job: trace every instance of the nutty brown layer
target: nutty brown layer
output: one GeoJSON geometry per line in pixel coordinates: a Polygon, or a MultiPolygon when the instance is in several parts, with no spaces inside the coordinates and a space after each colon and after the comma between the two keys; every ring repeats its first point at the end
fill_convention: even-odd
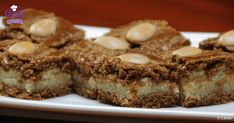
{"type": "Polygon", "coordinates": [[[129,52],[143,53],[146,55],[153,56],[151,57],[157,56],[157,53],[169,51],[173,50],[186,46],[190,45],[190,44],[189,40],[183,37],[180,32],[176,31],[176,29],[175,29],[170,26],[169,26],[167,22],[163,20],[141,20],[139,21],[135,21],[125,25],[120,26],[116,28],[114,28],[108,33],[105,35],[110,36],[117,37],[123,39],[127,41],[131,44],[131,49],[129,49],[129,52]],[[155,26],[156,30],[154,35],[149,39],[145,41],[132,41],[126,38],[126,36],[129,30],[133,27],[142,23],[149,23],[155,26]]]}
{"type": "Polygon", "coordinates": [[[109,74],[118,76],[119,78],[126,79],[138,79],[144,77],[149,77],[156,80],[163,80],[167,79],[176,80],[176,65],[171,62],[170,59],[164,59],[157,56],[160,54],[164,54],[165,52],[174,50],[181,47],[186,46],[191,43],[186,39],[177,31],[173,28],[168,25],[166,21],[150,20],[141,20],[143,21],[138,21],[118,27],[113,29],[108,33],[104,36],[110,36],[124,41],[129,43],[130,47],[126,49],[120,50],[109,49],[99,45],[93,40],[89,41],[83,41],[79,42],[68,48],[70,53],[74,60],[77,65],[77,70],[82,73],[88,75],[102,75],[104,76],[109,74]],[[156,28],[155,32],[151,38],[144,41],[130,41],[126,36],[127,32],[133,27],[143,23],[151,24],[151,25],[156,28]],[[126,62],[122,62],[118,57],[127,53],[135,53],[143,55],[151,59],[150,63],[146,64],[135,64],[126,62]]]}
{"type": "Polygon", "coordinates": [[[220,104],[224,104],[229,102],[234,101],[234,94],[230,93],[231,94],[212,94],[205,97],[199,100],[195,99],[190,99],[182,100],[181,103],[182,106],[187,107],[203,106],[214,105],[220,104]]]}
{"type": "Polygon", "coordinates": [[[32,93],[32,94],[29,93],[25,90],[19,89],[21,88],[11,87],[7,86],[0,82],[0,95],[2,96],[6,96],[13,97],[21,99],[38,100],[46,99],[48,98],[60,96],[66,95],[70,93],[71,92],[71,88],[68,86],[62,86],[51,89],[47,89],[32,93]]]}
{"type": "MultiPolygon", "coordinates": [[[[70,54],[77,66],[77,70],[83,74],[88,75],[98,76],[101,75],[105,76],[109,74],[118,76],[119,78],[126,79],[139,79],[143,77],[151,77],[152,79],[159,80],[159,79],[163,80],[168,79],[175,80],[177,75],[176,72],[176,64],[172,63],[170,59],[164,59],[159,57],[152,59],[150,63],[141,65],[124,62],[121,61],[117,56],[127,53],[126,51],[114,51],[106,49],[104,49],[87,41],[88,42],[80,42],[76,45],[72,45],[75,47],[70,48],[68,54],[70,54]]],[[[144,54],[144,52],[141,53],[144,54]]]]}
{"type": "Polygon", "coordinates": [[[202,49],[211,50],[221,50],[227,52],[233,53],[234,51],[234,30],[229,30],[229,31],[221,33],[216,37],[207,39],[199,43],[199,47],[202,49]]]}
{"type": "Polygon", "coordinates": [[[134,107],[149,108],[156,108],[165,107],[169,107],[173,106],[178,105],[179,101],[179,97],[177,95],[166,93],[152,93],[144,96],[139,99],[131,100],[119,98],[116,94],[98,89],[90,89],[83,87],[81,86],[83,85],[77,85],[75,84],[73,88],[76,93],[85,97],[93,99],[96,99],[102,102],[115,105],[130,107],[134,107]]]}
{"type": "Polygon", "coordinates": [[[75,28],[73,24],[72,24],[68,21],[60,17],[55,16],[53,13],[51,13],[39,10],[31,9],[25,9],[24,11],[23,9],[24,17],[24,23],[22,24],[9,24],[11,25],[6,24],[7,17],[4,20],[6,27],[6,29],[1,30],[0,33],[0,40],[12,39],[23,40],[31,41],[41,43],[43,43],[49,47],[58,48],[64,47],[65,45],[73,43],[80,40],[84,38],[84,32],[80,29],[75,28]],[[57,24],[56,25],[56,29],[54,33],[50,35],[46,36],[38,36],[30,33],[30,27],[36,22],[41,20],[44,19],[55,19],[57,24]]]}
{"type": "Polygon", "coordinates": [[[115,105],[130,107],[134,107],[149,108],[156,108],[165,107],[169,107],[173,106],[178,105],[179,101],[179,97],[173,94],[165,93],[152,93],[144,96],[139,99],[133,100],[123,99],[118,97],[116,94],[98,89],[94,90],[95,89],[91,89],[83,88],[79,86],[74,86],[74,91],[78,94],[88,98],[95,99],[96,99],[102,102],[115,105]]]}
{"type": "MultiPolygon", "coordinates": [[[[176,56],[173,57],[173,61],[177,62],[179,65],[180,74],[186,75],[187,74],[191,72],[189,71],[204,70],[208,73],[206,75],[208,76],[214,72],[216,71],[208,72],[212,69],[218,68],[218,66],[222,65],[226,65],[232,70],[234,66],[233,62],[234,60],[233,54],[228,53],[220,51],[203,51],[203,52],[197,55],[184,57],[176,56]]],[[[234,72],[233,70],[232,72],[234,72]]]]}
{"type": "Polygon", "coordinates": [[[218,38],[212,38],[205,40],[199,43],[199,48],[206,50],[221,50],[227,52],[233,53],[234,51],[234,47],[232,46],[225,46],[218,44],[218,38]]]}

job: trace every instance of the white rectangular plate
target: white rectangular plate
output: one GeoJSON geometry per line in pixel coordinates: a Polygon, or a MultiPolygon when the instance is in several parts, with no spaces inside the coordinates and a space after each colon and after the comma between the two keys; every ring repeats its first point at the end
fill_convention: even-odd
{"type": "MultiPolygon", "coordinates": [[[[5,110],[4,111],[0,109],[0,114],[19,116],[40,118],[46,117],[42,114],[32,116],[32,114],[24,114],[23,112],[14,114],[14,110],[30,110],[31,112],[42,111],[51,112],[46,118],[58,119],[62,119],[59,114],[63,113],[63,114],[75,116],[73,119],[64,119],[67,120],[79,120],[81,115],[89,115],[92,117],[106,117],[131,118],[149,119],[153,120],[162,119],[188,119],[193,120],[197,119],[204,120],[234,120],[234,102],[226,104],[217,105],[200,107],[190,108],[179,107],[163,108],[157,109],[135,108],[120,107],[104,104],[97,101],[84,98],[75,94],[71,94],[66,96],[54,98],[49,99],[41,101],[34,101],[18,99],[8,97],[0,96],[0,107],[7,109],[11,109],[12,112],[5,110]]],[[[217,36],[217,33],[188,32],[182,32],[186,38],[191,39],[193,46],[198,46],[199,41],[211,37],[217,36]]],[[[108,28],[104,28],[88,26],[78,26],[86,31],[86,37],[88,38],[97,37],[110,30],[108,28]]],[[[89,121],[89,119],[86,120],[89,121]]]]}

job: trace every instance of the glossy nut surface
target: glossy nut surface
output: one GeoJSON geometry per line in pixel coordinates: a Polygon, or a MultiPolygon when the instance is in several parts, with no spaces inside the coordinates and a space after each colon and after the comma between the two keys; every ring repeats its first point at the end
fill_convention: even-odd
{"type": "Polygon", "coordinates": [[[23,55],[32,54],[36,49],[36,45],[31,42],[27,41],[20,41],[22,42],[18,42],[9,47],[8,52],[9,50],[9,53],[20,56],[23,55]]]}
{"type": "Polygon", "coordinates": [[[29,30],[30,34],[37,36],[41,36],[43,37],[51,35],[56,32],[57,24],[56,19],[52,18],[44,18],[46,19],[42,19],[35,22],[31,25],[29,30]]]}
{"type": "Polygon", "coordinates": [[[218,39],[218,44],[225,46],[234,46],[234,30],[231,30],[227,32],[220,36],[219,41],[218,39]]]}
{"type": "Polygon", "coordinates": [[[128,49],[129,47],[129,43],[121,39],[115,37],[107,36],[103,36],[98,38],[94,41],[94,43],[99,45],[105,48],[113,50],[121,50],[128,49]]]}
{"type": "Polygon", "coordinates": [[[148,57],[141,54],[133,53],[128,53],[124,54],[117,57],[121,59],[121,61],[135,64],[146,64],[150,63],[150,59],[148,57]]]}
{"type": "Polygon", "coordinates": [[[187,46],[176,50],[172,52],[173,55],[186,56],[191,56],[199,54],[203,51],[202,50],[198,48],[187,46]]]}
{"type": "Polygon", "coordinates": [[[126,38],[131,41],[145,41],[151,38],[155,33],[156,29],[154,25],[149,23],[143,23],[139,24],[131,28],[127,33],[126,38]]]}

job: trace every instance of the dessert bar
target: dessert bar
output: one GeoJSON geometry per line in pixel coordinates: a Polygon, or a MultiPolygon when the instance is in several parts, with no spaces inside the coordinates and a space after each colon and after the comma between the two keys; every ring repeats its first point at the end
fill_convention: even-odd
{"type": "MultiPolygon", "coordinates": [[[[71,88],[72,82],[71,72],[73,65],[70,58],[64,54],[64,48],[84,38],[84,32],[81,30],[76,28],[68,21],[56,16],[52,13],[42,11],[33,9],[23,9],[24,17],[24,24],[12,24],[8,25],[6,24],[4,29],[0,30],[0,95],[4,95],[18,98],[38,100],[56,96],[59,96],[67,94],[71,92],[71,88]]],[[[8,18],[3,19],[6,21],[8,18]]]]}
{"type": "Polygon", "coordinates": [[[122,26],[113,29],[108,33],[96,39],[87,41],[80,42],[68,48],[76,64],[76,71],[73,72],[74,84],[74,89],[76,93],[90,98],[117,105],[135,107],[145,107],[149,108],[156,107],[162,107],[173,106],[179,103],[179,89],[177,85],[177,73],[176,64],[157,56],[167,51],[171,51],[190,44],[191,43],[172,27],[168,26],[167,21],[151,20],[144,20],[135,22],[122,26]]]}

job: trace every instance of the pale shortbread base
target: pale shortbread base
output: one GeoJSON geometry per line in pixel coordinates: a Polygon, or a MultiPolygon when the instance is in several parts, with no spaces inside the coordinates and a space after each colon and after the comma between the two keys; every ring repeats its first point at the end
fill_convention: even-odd
{"type": "Polygon", "coordinates": [[[33,93],[39,91],[49,89],[58,88],[62,86],[69,86],[72,84],[71,75],[67,73],[61,71],[60,69],[56,68],[44,71],[40,73],[41,78],[39,81],[31,82],[33,81],[23,79],[22,75],[19,71],[11,69],[9,70],[4,70],[1,66],[0,68],[0,83],[2,83],[7,86],[11,87],[15,87],[20,89],[25,90],[29,93],[33,93]]]}
{"type": "MultiPolygon", "coordinates": [[[[216,73],[212,76],[208,77],[207,76],[204,71],[195,71],[191,73],[190,74],[188,79],[183,79],[180,83],[180,88],[182,100],[182,105],[185,106],[207,105],[214,104],[219,104],[218,100],[214,99],[213,98],[214,101],[212,103],[212,99],[208,99],[208,97],[211,98],[211,97],[215,98],[220,97],[226,97],[230,96],[230,98],[234,98],[234,75],[232,74],[227,74],[227,72],[224,67],[221,68],[217,70],[220,71],[216,73]]],[[[233,99],[224,99],[220,99],[220,103],[221,103],[232,100],[233,99]]]]}

